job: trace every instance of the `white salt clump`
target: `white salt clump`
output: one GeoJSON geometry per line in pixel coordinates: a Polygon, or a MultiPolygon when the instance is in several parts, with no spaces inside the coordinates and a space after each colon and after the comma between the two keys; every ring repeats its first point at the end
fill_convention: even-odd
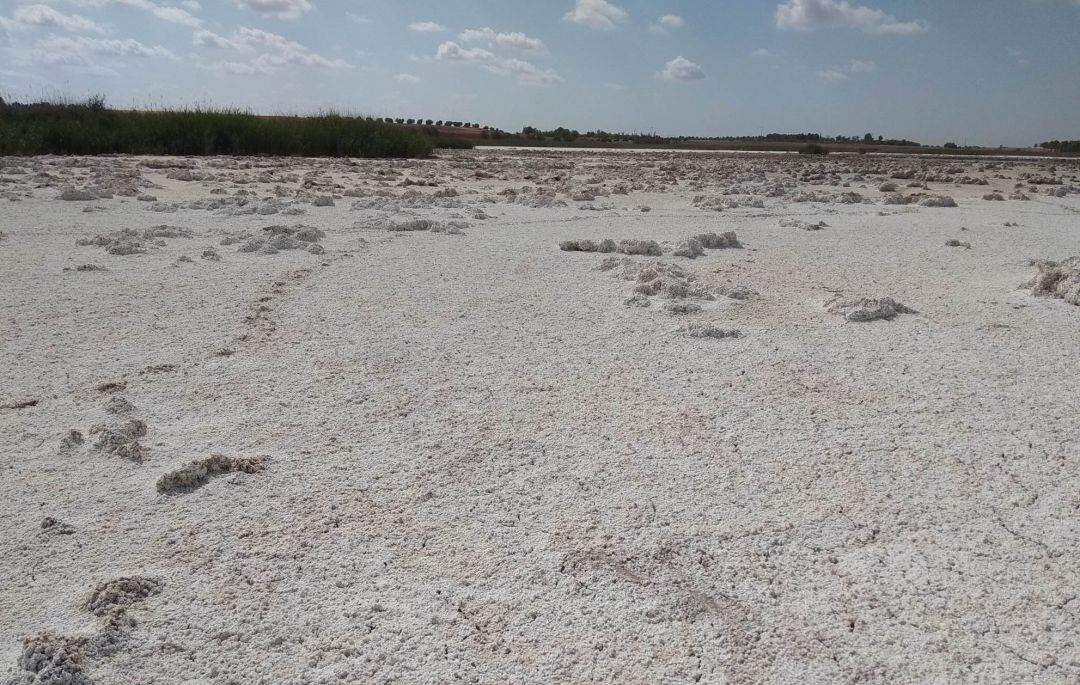
{"type": "Polygon", "coordinates": [[[665,311],[672,315],[686,315],[700,313],[702,309],[701,305],[690,302],[670,302],[665,307],[665,311]]]}
{"type": "Polygon", "coordinates": [[[736,329],[726,329],[710,324],[695,322],[687,325],[680,329],[683,332],[689,337],[694,338],[704,338],[717,339],[736,338],[741,337],[741,332],[736,329]]]}
{"type": "Polygon", "coordinates": [[[691,238],[681,244],[674,250],[673,255],[693,259],[704,254],[704,249],[701,241],[691,238]]]}
{"type": "Polygon", "coordinates": [[[135,462],[142,462],[146,457],[147,449],[138,442],[139,438],[144,437],[147,433],[147,426],[143,421],[132,418],[116,426],[96,425],[90,429],[90,435],[99,435],[94,447],[104,452],[135,462]]]}
{"type": "Polygon", "coordinates": [[[250,474],[258,473],[264,469],[266,464],[266,457],[229,457],[219,454],[214,454],[207,458],[193,461],[179,469],[165,473],[158,479],[156,487],[159,492],[168,493],[194,490],[207,482],[211,477],[221,474],[239,472],[250,474]]]}
{"type": "Polygon", "coordinates": [[[905,205],[913,203],[918,199],[914,196],[905,196],[900,193],[893,193],[886,196],[883,201],[885,205],[905,205]]]}
{"type": "Polygon", "coordinates": [[[916,313],[911,309],[891,298],[850,298],[836,297],[826,303],[826,308],[829,313],[843,316],[847,321],[856,322],[866,322],[878,320],[890,320],[900,314],[916,313]]]}
{"type": "Polygon", "coordinates": [[[1026,286],[1037,296],[1048,296],[1062,299],[1066,302],[1075,305],[1080,305],[1080,256],[1074,256],[1058,262],[1050,261],[1040,261],[1035,263],[1039,270],[1037,274],[1026,286]]]}
{"type": "Polygon", "coordinates": [[[66,189],[60,194],[59,199],[65,201],[91,201],[99,199],[98,195],[86,190],[66,189]]]}
{"type": "Polygon", "coordinates": [[[728,231],[718,235],[714,232],[705,233],[696,236],[692,239],[699,242],[705,249],[722,249],[741,248],[742,246],[737,237],[736,233],[732,231],[728,231]]]}
{"type": "Polygon", "coordinates": [[[925,207],[954,208],[958,206],[956,202],[952,197],[943,195],[932,195],[922,199],[919,203],[920,206],[925,207]]]}
{"type": "Polygon", "coordinates": [[[780,220],[779,225],[781,227],[788,228],[790,227],[797,228],[808,231],[817,231],[828,227],[827,223],[823,221],[819,221],[814,223],[809,223],[805,221],[797,219],[788,218],[780,220]]]}
{"type": "Polygon", "coordinates": [[[24,640],[23,649],[17,661],[17,666],[23,672],[18,674],[9,682],[13,685],[92,685],[93,681],[83,672],[82,663],[85,641],[80,638],[69,638],[50,632],[41,632],[24,640]]]}

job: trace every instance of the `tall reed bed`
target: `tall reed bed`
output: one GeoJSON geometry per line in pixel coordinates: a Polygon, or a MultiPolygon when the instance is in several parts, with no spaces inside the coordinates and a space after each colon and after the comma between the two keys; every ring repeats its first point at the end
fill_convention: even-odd
{"type": "Polygon", "coordinates": [[[310,116],[262,116],[234,109],[197,108],[177,110],[121,110],[106,108],[101,99],[92,99],[82,102],[60,102],[25,104],[0,102],[0,154],[13,155],[56,154],[61,155],[132,154],[165,155],[252,155],[415,158],[428,156],[434,147],[462,147],[460,142],[434,139],[420,132],[366,118],[329,112],[310,116]]]}

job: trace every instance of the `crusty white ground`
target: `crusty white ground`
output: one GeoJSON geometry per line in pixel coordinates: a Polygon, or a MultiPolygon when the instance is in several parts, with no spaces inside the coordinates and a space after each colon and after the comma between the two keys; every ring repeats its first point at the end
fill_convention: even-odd
{"type": "Polygon", "coordinates": [[[36,682],[17,665],[23,638],[47,630],[74,639],[103,631],[84,601],[96,584],[133,575],[160,582],[160,591],[126,610],[133,622],[116,649],[84,655],[82,675],[96,683],[423,683],[1080,682],[1080,308],[1019,289],[1036,272],[1029,260],[1080,255],[1080,169],[1074,164],[893,158],[477,151],[418,162],[262,159],[178,160],[215,178],[182,182],[148,158],[6,160],[0,172],[0,255],[0,405],[38,399],[37,406],[0,411],[0,671],[17,682],[36,682]],[[696,260],[664,255],[709,285],[749,286],[758,298],[704,300],[701,314],[670,316],[659,297],[647,308],[623,306],[634,285],[598,268],[607,255],[561,252],[557,243],[576,238],[653,239],[673,245],[701,232],[736,230],[744,249],[710,250],[696,260]],[[96,450],[90,426],[117,421],[104,404],[122,395],[148,427],[142,464],[96,450]],[[930,181],[920,192],[953,196],[959,208],[883,205],[879,184],[905,169],[986,179],[986,186],[930,181]],[[161,475],[214,453],[267,458],[265,471],[216,475],[198,489],[162,494],[154,486],[161,475]],[[324,229],[324,252],[242,253],[221,238],[278,224],[324,229]],[[163,223],[195,232],[119,257],[75,239],[163,223]],[[918,312],[871,323],[848,322],[823,307],[837,295],[892,298],[918,312]],[[300,216],[240,215],[183,204],[248,192],[263,201],[303,208],[300,216]],[[61,190],[115,184],[126,174],[163,205],[120,195],[88,202],[58,200],[61,190]],[[780,195],[759,194],[765,208],[701,209],[691,199],[777,186],[780,195]],[[464,234],[385,231],[386,224],[417,217],[465,221],[464,234]],[[540,186],[566,207],[529,207],[498,191],[540,186]],[[679,330],[689,320],[741,331],[737,339],[692,338],[679,330]],[[861,193],[868,203],[792,202],[801,191],[861,193]],[[1066,197],[1031,192],[1021,173],[1061,180],[1066,197]],[[598,189],[626,182],[630,193],[573,201],[590,179],[598,189]],[[984,201],[994,189],[1008,197],[1018,182],[1032,200],[984,201]],[[829,224],[816,232],[778,225],[782,217],[829,224]],[[46,515],[74,527],[71,536],[41,530],[46,515]],[[85,434],[85,444],[64,450],[59,442],[71,428],[85,434]],[[382,208],[352,209],[382,191],[382,208]],[[461,193],[445,202],[428,197],[448,187],[461,193]],[[106,381],[127,383],[119,393],[95,389],[106,381]],[[422,193],[402,208],[395,202],[409,189],[422,193]],[[406,177],[439,185],[402,187],[406,177]],[[310,201],[336,194],[332,208],[310,201]],[[211,246],[222,261],[199,258],[211,246]]]}

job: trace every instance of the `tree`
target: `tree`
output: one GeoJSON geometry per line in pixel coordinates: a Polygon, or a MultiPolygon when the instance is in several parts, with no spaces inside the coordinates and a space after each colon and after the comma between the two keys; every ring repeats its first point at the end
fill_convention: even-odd
{"type": "Polygon", "coordinates": [[[874,141],[874,137],[872,133],[866,133],[864,137],[864,142],[871,143],[874,141]]]}

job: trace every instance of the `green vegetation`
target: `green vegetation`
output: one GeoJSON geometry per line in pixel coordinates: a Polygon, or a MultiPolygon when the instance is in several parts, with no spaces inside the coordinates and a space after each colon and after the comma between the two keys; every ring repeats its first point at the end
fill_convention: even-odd
{"type": "Polygon", "coordinates": [[[157,110],[119,110],[107,108],[101,98],[92,98],[84,102],[19,104],[0,101],[0,155],[74,154],[241,155],[388,157],[423,157],[429,155],[434,147],[470,147],[467,142],[434,138],[421,132],[368,118],[329,113],[312,116],[262,116],[238,110],[197,108],[173,111],[157,110]]]}
{"type": "Polygon", "coordinates": [[[1052,141],[1044,142],[1039,145],[1039,147],[1059,152],[1070,153],[1080,153],[1080,140],[1066,140],[1064,141],[1054,140],[1052,141]]]}

